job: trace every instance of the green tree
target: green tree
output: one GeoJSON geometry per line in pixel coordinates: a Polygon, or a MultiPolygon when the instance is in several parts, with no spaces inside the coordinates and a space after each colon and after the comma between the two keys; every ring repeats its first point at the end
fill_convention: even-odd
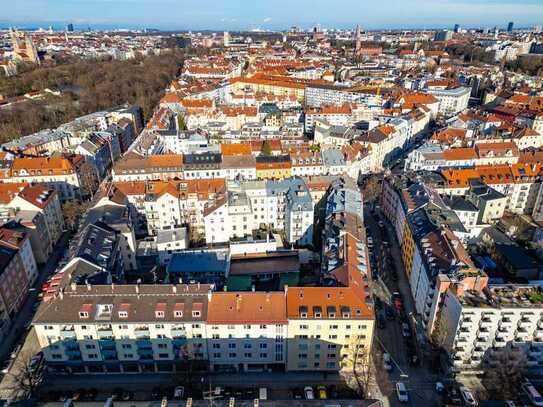
{"type": "Polygon", "coordinates": [[[268,140],[264,140],[261,147],[261,154],[264,156],[270,156],[272,155],[272,151],[271,146],[268,140]]]}
{"type": "Polygon", "coordinates": [[[187,129],[187,127],[184,116],[183,114],[177,114],[177,119],[178,129],[183,131],[187,129]]]}

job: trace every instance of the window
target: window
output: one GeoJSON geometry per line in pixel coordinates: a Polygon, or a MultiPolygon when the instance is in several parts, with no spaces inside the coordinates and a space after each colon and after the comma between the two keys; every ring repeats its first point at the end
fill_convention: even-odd
{"type": "Polygon", "coordinates": [[[128,312],[126,311],[119,311],[118,316],[119,314],[119,318],[127,318],[128,316],[128,312]]]}
{"type": "Polygon", "coordinates": [[[174,316],[175,318],[179,318],[183,317],[183,311],[177,310],[175,311],[174,312],[174,316]]]}
{"type": "Polygon", "coordinates": [[[158,324],[154,326],[156,327],[154,328],[159,329],[164,329],[164,325],[162,324],[158,324]]]}
{"type": "Polygon", "coordinates": [[[261,343],[260,345],[260,349],[267,349],[267,344],[265,343],[261,343]]]}
{"type": "Polygon", "coordinates": [[[82,318],[87,318],[89,317],[89,313],[85,311],[80,311],[79,313],[79,317],[82,318]]]}
{"type": "Polygon", "coordinates": [[[193,310],[192,312],[192,316],[196,318],[196,317],[200,317],[201,316],[201,312],[198,310],[193,310]]]}
{"type": "Polygon", "coordinates": [[[158,349],[167,349],[167,344],[163,343],[160,343],[157,345],[158,349]]]}
{"type": "Polygon", "coordinates": [[[244,353],[244,357],[247,358],[252,358],[252,353],[247,352],[249,353],[244,353]]]}
{"type": "Polygon", "coordinates": [[[213,349],[220,349],[221,347],[221,345],[217,343],[215,343],[212,345],[213,349]]]}
{"type": "Polygon", "coordinates": [[[155,317],[158,318],[164,318],[165,314],[163,310],[159,310],[155,312],[155,317]]]}

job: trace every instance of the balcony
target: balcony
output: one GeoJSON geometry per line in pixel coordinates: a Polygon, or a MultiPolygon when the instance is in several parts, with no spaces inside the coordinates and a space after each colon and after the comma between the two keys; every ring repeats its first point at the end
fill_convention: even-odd
{"type": "Polygon", "coordinates": [[[136,342],[138,348],[141,349],[152,349],[152,344],[150,340],[146,339],[138,339],[136,342]]]}
{"type": "Polygon", "coordinates": [[[112,338],[110,339],[102,339],[99,341],[99,345],[101,350],[114,350],[115,348],[115,342],[112,338]]]}
{"type": "Polygon", "coordinates": [[[138,353],[140,360],[153,360],[154,356],[153,355],[153,351],[151,350],[138,350],[138,353]]]}
{"type": "Polygon", "coordinates": [[[150,333],[148,328],[144,328],[138,327],[137,329],[136,327],[134,334],[135,332],[136,339],[150,339],[150,333]]]}
{"type": "Polygon", "coordinates": [[[116,360],[118,359],[117,352],[114,350],[103,350],[102,353],[103,359],[106,360],[116,360]]]}
{"type": "Polygon", "coordinates": [[[74,329],[70,329],[72,330],[61,330],[60,334],[61,338],[65,339],[76,339],[76,334],[74,329]]]}
{"type": "Polygon", "coordinates": [[[66,349],[65,353],[70,359],[78,357],[80,361],[81,357],[81,351],[80,353],[79,349],[66,349]]]}
{"type": "Polygon", "coordinates": [[[518,325],[519,328],[523,328],[526,329],[532,327],[534,323],[530,320],[526,318],[521,318],[523,319],[519,320],[518,325]]]}

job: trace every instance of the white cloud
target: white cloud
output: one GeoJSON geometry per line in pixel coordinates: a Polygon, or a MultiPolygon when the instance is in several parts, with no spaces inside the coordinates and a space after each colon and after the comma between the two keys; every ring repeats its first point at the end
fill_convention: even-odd
{"type": "Polygon", "coordinates": [[[272,20],[272,18],[271,17],[268,17],[264,18],[263,22],[266,23],[271,22],[272,20]]]}

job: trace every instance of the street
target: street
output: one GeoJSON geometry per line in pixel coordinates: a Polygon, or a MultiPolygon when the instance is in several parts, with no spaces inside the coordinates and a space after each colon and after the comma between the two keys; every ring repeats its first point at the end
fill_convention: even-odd
{"type": "Polygon", "coordinates": [[[424,403],[431,405],[439,405],[441,398],[435,391],[435,382],[439,379],[437,375],[428,368],[421,359],[420,344],[415,338],[420,337],[417,333],[417,324],[413,317],[415,309],[408,282],[402,263],[401,251],[392,227],[384,217],[379,217],[379,211],[371,212],[370,205],[366,205],[365,212],[365,223],[368,235],[373,239],[372,255],[377,269],[378,278],[373,280],[373,293],[382,301],[382,306],[376,310],[376,317],[384,322],[384,327],[376,329],[373,352],[376,371],[376,383],[383,398],[384,406],[397,406],[402,405],[397,398],[395,387],[397,382],[402,382],[406,385],[409,392],[409,405],[420,405],[424,403]],[[392,301],[392,295],[399,291],[402,303],[404,319],[402,320],[392,301]],[[383,356],[386,351],[391,357],[392,372],[387,372],[384,367],[383,356]],[[411,338],[404,338],[402,334],[402,321],[409,324],[411,331],[411,338]],[[413,355],[417,357],[419,363],[415,364],[411,363],[413,355]],[[388,319],[385,311],[388,306],[388,319]]]}
{"type": "MultiPolygon", "coordinates": [[[[0,345],[0,361],[2,361],[2,367],[9,357],[14,348],[19,344],[23,345],[17,356],[12,368],[18,365],[18,358],[23,356],[27,358],[39,351],[37,344],[37,339],[34,333],[33,329],[28,329],[35,312],[34,305],[38,299],[38,296],[41,290],[41,286],[56,269],[68,244],[70,236],[70,232],[65,232],[61,237],[54,248],[46,264],[41,267],[39,275],[28,295],[28,297],[24,305],[17,315],[11,326],[10,333],[0,345]]],[[[0,398],[8,398],[11,385],[11,376],[17,373],[10,369],[10,373],[2,377],[0,383],[0,398]]]]}

